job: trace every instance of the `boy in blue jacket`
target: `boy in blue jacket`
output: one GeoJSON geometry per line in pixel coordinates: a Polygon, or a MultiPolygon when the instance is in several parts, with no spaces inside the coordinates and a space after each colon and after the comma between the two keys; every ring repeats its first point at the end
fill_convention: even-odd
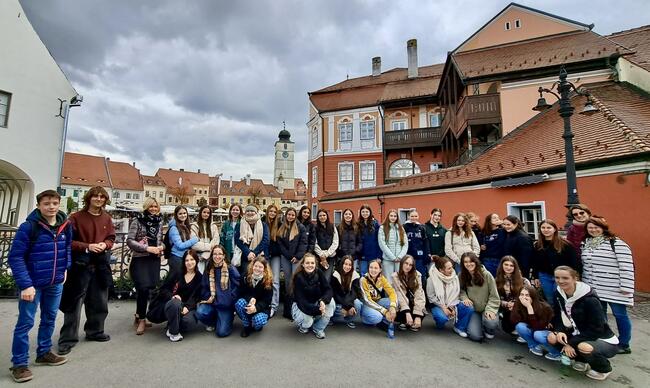
{"type": "Polygon", "coordinates": [[[37,195],[37,207],[20,226],[16,233],[8,258],[8,262],[17,286],[20,290],[18,319],[15,327],[12,346],[12,377],[17,383],[31,380],[33,376],[28,367],[29,361],[29,332],[34,324],[34,317],[40,303],[41,319],[39,327],[36,365],[60,365],[67,362],[67,358],[54,354],[51,350],[52,344],[51,340],[67,271],[71,263],[71,251],[72,231],[65,213],[59,210],[61,197],[55,190],[46,190],[37,195]]]}

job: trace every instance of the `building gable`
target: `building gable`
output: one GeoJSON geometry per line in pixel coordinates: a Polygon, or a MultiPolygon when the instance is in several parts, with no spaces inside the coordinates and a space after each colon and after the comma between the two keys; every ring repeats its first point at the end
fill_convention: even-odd
{"type": "Polygon", "coordinates": [[[590,30],[593,26],[574,21],[514,3],[511,3],[458,47],[454,52],[462,52],[504,44],[564,33],[590,30]]]}

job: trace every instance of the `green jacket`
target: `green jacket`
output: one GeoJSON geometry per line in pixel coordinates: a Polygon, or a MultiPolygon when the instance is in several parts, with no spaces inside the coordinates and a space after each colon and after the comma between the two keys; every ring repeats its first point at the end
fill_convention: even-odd
{"type": "Polygon", "coordinates": [[[479,267],[482,272],[485,281],[482,286],[473,286],[465,287],[461,286],[460,298],[461,302],[467,299],[471,300],[475,311],[481,313],[485,311],[492,312],[497,314],[500,306],[500,299],[495,280],[491,274],[483,266],[479,267]]]}
{"type": "Polygon", "coordinates": [[[445,257],[445,235],[447,231],[445,227],[440,224],[436,227],[429,221],[424,224],[427,236],[427,240],[429,244],[429,251],[431,255],[436,255],[440,257],[445,257]]]}
{"type": "Polygon", "coordinates": [[[220,241],[221,245],[223,245],[226,250],[228,257],[232,258],[234,249],[233,240],[235,232],[239,227],[239,221],[237,221],[234,228],[230,221],[226,221],[222,226],[220,236],[220,241]]]}

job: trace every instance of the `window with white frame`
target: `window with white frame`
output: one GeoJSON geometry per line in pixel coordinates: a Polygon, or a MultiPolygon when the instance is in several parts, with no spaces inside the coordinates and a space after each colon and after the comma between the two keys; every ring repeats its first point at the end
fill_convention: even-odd
{"type": "Polygon", "coordinates": [[[509,22],[505,22],[505,30],[510,30],[511,28],[511,23],[509,22]]]}
{"type": "Polygon", "coordinates": [[[312,199],[317,197],[318,189],[318,168],[314,166],[312,169],[311,190],[312,199]]]}
{"type": "Polygon", "coordinates": [[[520,19],[516,19],[515,22],[515,28],[521,28],[521,23],[520,19]]]}
{"type": "Polygon", "coordinates": [[[145,197],[150,197],[150,192],[149,191],[145,191],[145,197]]]}
{"type": "Polygon", "coordinates": [[[408,219],[409,221],[409,216],[411,211],[416,210],[416,208],[400,208],[398,211],[399,220],[401,224],[404,224],[408,219]]]}
{"type": "Polygon", "coordinates": [[[338,187],[339,191],[345,191],[354,189],[354,163],[348,162],[344,163],[339,163],[338,168],[338,187]]]}
{"type": "Polygon", "coordinates": [[[113,195],[114,198],[120,198],[120,192],[115,192],[113,195]]]}
{"type": "Polygon", "coordinates": [[[8,119],[10,103],[11,98],[11,94],[0,90],[0,127],[8,127],[8,119]]]}
{"type": "Polygon", "coordinates": [[[346,123],[339,123],[339,148],[347,150],[352,148],[351,147],[353,135],[353,126],[351,122],[346,123]]]}
{"type": "Polygon", "coordinates": [[[375,171],[376,163],[375,161],[360,161],[359,163],[360,177],[359,188],[375,187],[376,183],[375,171]]]}
{"type": "Polygon", "coordinates": [[[361,121],[360,124],[360,136],[361,140],[374,140],[375,136],[375,121],[373,120],[369,120],[367,121],[361,121]]]}
{"type": "Polygon", "coordinates": [[[337,226],[342,222],[342,210],[334,210],[333,214],[334,218],[334,225],[337,226]]]}
{"type": "Polygon", "coordinates": [[[391,129],[394,131],[407,129],[407,120],[392,120],[391,123],[391,129]]]}
{"type": "Polygon", "coordinates": [[[318,205],[315,203],[313,203],[311,209],[311,217],[312,221],[315,221],[317,219],[318,205]]]}
{"type": "Polygon", "coordinates": [[[315,150],[318,146],[318,132],[317,127],[314,127],[311,132],[311,148],[315,150]]]}
{"type": "Polygon", "coordinates": [[[131,193],[126,193],[126,199],[131,199],[131,193]]]}
{"type": "Polygon", "coordinates": [[[430,170],[428,171],[437,171],[442,168],[442,164],[440,163],[430,163],[430,170]]]}
{"type": "Polygon", "coordinates": [[[420,169],[418,165],[412,161],[408,159],[399,159],[392,163],[389,168],[389,178],[397,178],[406,177],[411,175],[420,173],[420,169]]]}
{"type": "Polygon", "coordinates": [[[161,191],[159,194],[159,198],[162,200],[164,197],[164,193],[161,191]]]}
{"type": "Polygon", "coordinates": [[[439,113],[430,113],[429,116],[429,126],[432,127],[439,127],[441,124],[441,114],[439,113]]]}
{"type": "Polygon", "coordinates": [[[133,195],[133,199],[138,200],[140,199],[139,193],[134,193],[133,195]]]}
{"type": "Polygon", "coordinates": [[[536,202],[522,204],[518,203],[507,203],[507,212],[509,215],[513,215],[517,217],[521,220],[524,231],[532,238],[537,238],[539,231],[539,224],[545,217],[545,201],[534,201],[536,202]]]}

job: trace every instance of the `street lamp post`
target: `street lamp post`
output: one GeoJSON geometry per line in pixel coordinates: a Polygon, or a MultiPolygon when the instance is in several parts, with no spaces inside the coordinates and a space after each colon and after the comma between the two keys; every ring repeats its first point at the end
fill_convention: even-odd
{"type": "MultiPolygon", "coordinates": [[[[559,76],[559,80],[552,85],[550,89],[540,87],[538,90],[540,97],[537,104],[532,110],[543,111],[548,109],[552,106],[546,102],[543,93],[548,93],[554,95],[559,101],[559,106],[558,113],[563,118],[564,128],[563,135],[565,150],[566,170],[567,192],[567,209],[580,202],[579,201],[573,143],[574,135],[572,131],[570,119],[574,112],[574,108],[571,104],[570,97],[571,90],[579,95],[587,97],[587,102],[580,114],[589,115],[595,113],[599,110],[593,106],[589,92],[584,89],[580,89],[566,79],[568,75],[566,69],[562,66],[559,76]],[[559,95],[552,91],[556,89],[559,95]]],[[[565,225],[565,230],[572,224],[573,218],[571,212],[567,210],[567,221],[565,225]]]]}

